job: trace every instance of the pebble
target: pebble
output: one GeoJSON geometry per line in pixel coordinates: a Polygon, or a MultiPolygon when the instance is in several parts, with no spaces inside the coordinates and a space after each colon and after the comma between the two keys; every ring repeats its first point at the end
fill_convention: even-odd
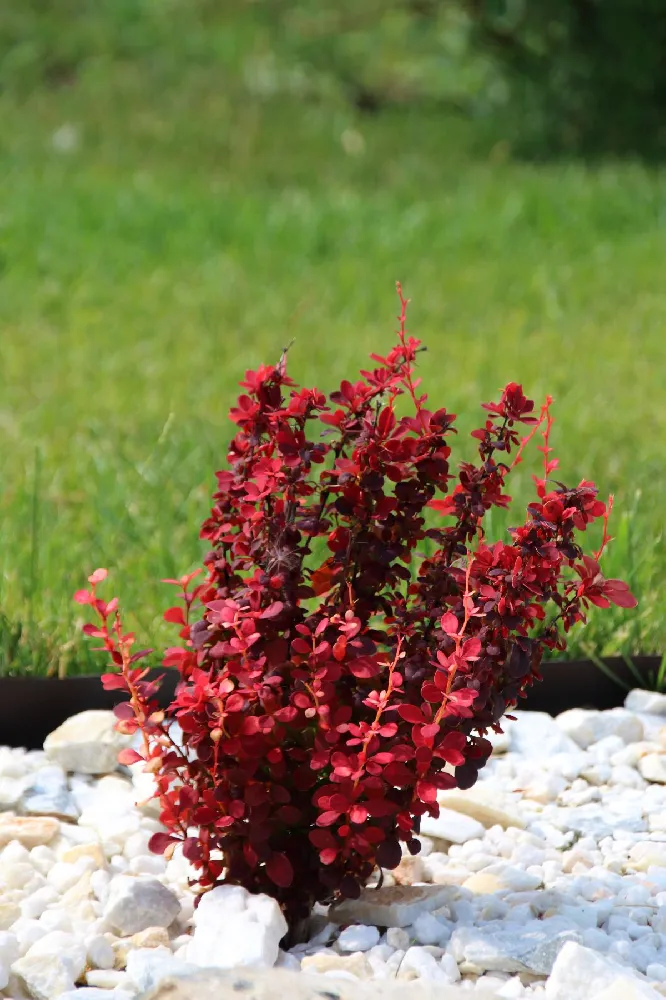
{"type": "Polygon", "coordinates": [[[372,948],[379,943],[380,935],[377,927],[368,925],[357,924],[346,927],[340,934],[337,943],[339,949],[343,952],[365,952],[372,948]]]}
{"type": "Polygon", "coordinates": [[[358,979],[368,979],[372,977],[372,967],[363,952],[357,952],[350,955],[340,955],[333,951],[327,949],[303,958],[301,965],[302,971],[313,973],[346,973],[358,979]]]}
{"type": "Polygon", "coordinates": [[[639,689],[635,689],[627,694],[625,701],[625,708],[631,712],[648,714],[660,716],[666,716],[666,694],[639,689]]]}
{"type": "Polygon", "coordinates": [[[157,880],[138,878],[120,875],[111,881],[105,903],[103,914],[105,921],[122,935],[131,935],[150,927],[169,927],[178,915],[181,907],[176,894],[157,880]]]}
{"type": "Polygon", "coordinates": [[[77,714],[71,717],[49,735],[44,742],[44,749],[49,760],[60,765],[63,770],[83,774],[101,775],[113,772],[117,767],[117,759],[119,751],[131,745],[132,738],[119,733],[115,728],[116,719],[112,711],[96,710],[88,710],[77,714]]]}
{"type": "Polygon", "coordinates": [[[12,803],[0,815],[0,992],[16,1000],[128,1000],[173,974],[185,975],[202,966],[299,969],[324,976],[334,992],[372,979],[426,996],[446,996],[455,983],[471,1000],[482,991],[510,1000],[663,1000],[666,971],[666,730],[663,704],[649,692],[633,692],[623,709],[603,713],[576,710],[557,719],[518,711],[473,789],[439,793],[440,818],[423,817],[423,853],[407,855],[383,884],[326,911],[317,909],[310,940],[288,951],[280,950],[287,927],[275,901],[224,885],[206,893],[195,912],[190,865],[178,849],[169,862],[148,852],[148,840],[161,826],[151,805],[137,806],[139,776],[136,767],[117,771],[115,754],[105,745],[107,772],[72,772],[57,754],[79,753],[89,735],[79,730],[80,740],[52,740],[50,754],[0,749],[0,803],[12,803]]]}
{"type": "Polygon", "coordinates": [[[424,816],[421,821],[421,830],[425,835],[454,844],[461,844],[476,838],[483,837],[485,830],[484,826],[477,820],[453,809],[442,807],[438,817],[424,816]]]}
{"type": "Polygon", "coordinates": [[[257,895],[251,894],[241,887],[224,885],[214,888],[203,896],[194,915],[194,932],[190,943],[187,948],[187,961],[206,967],[229,968],[236,966],[261,967],[271,967],[277,962],[280,941],[287,932],[287,924],[276,901],[264,894],[257,895]]]}
{"type": "Polygon", "coordinates": [[[422,912],[431,912],[446,904],[453,896],[448,886],[398,886],[364,890],[357,900],[346,900],[332,907],[330,913],[331,919],[338,923],[345,924],[355,922],[370,924],[383,927],[406,927],[412,924],[422,912]]]}
{"type": "Polygon", "coordinates": [[[11,813],[0,814],[0,848],[4,847],[14,841],[27,848],[32,848],[50,843],[60,831],[60,823],[53,817],[27,817],[15,816],[11,813]]]}
{"type": "Polygon", "coordinates": [[[649,782],[661,784],[666,784],[666,755],[655,753],[648,753],[638,761],[638,770],[643,778],[649,782]]]}
{"type": "Polygon", "coordinates": [[[44,767],[39,769],[23,795],[22,810],[25,814],[30,815],[50,816],[67,821],[76,821],[79,816],[79,811],[69,789],[65,772],[60,766],[54,765],[44,767]]]}
{"type": "Polygon", "coordinates": [[[579,747],[586,749],[608,737],[614,736],[619,738],[623,744],[637,742],[643,739],[644,733],[643,724],[636,714],[623,708],[619,708],[603,711],[575,708],[562,713],[555,719],[561,730],[573,740],[579,747]]]}
{"type": "Polygon", "coordinates": [[[22,957],[12,963],[11,970],[24,984],[30,995],[37,1000],[53,1000],[62,993],[72,989],[84,970],[86,961],[85,947],[73,935],[57,931],[46,934],[35,942],[22,957]]]}

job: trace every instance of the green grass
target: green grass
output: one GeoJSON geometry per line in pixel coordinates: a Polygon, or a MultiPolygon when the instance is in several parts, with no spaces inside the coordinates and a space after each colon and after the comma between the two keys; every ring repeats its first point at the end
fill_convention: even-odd
{"type": "MultiPolygon", "coordinates": [[[[239,71],[240,52],[255,51],[250,15],[224,26],[208,24],[205,44],[219,49],[220,69],[199,36],[173,30],[169,57],[148,44],[97,56],[63,84],[29,76],[0,95],[0,438],[0,611],[0,670],[90,669],[95,660],[78,639],[72,593],[94,567],[104,564],[140,636],[159,643],[173,634],[159,622],[170,595],[159,579],[192,569],[202,557],[197,528],[207,511],[214,470],[224,464],[229,428],[225,417],[245,368],[276,359],[285,343],[295,338],[289,364],[296,379],[328,389],[392,342],[395,279],[401,278],[413,300],[411,328],[430,347],[421,371],[432,400],[460,414],[460,458],[473,454],[466,432],[479,423],[479,404],[512,378],[538,399],[550,392],[556,397],[554,440],[565,482],[594,477],[603,491],[616,492],[616,546],[607,554],[607,572],[629,578],[641,601],[638,613],[599,614],[574,638],[572,652],[590,648],[597,654],[663,651],[666,550],[662,537],[666,431],[666,284],[666,173],[632,164],[527,166],[505,161],[501,144],[482,156],[478,130],[462,121],[408,109],[361,117],[338,98],[256,94],[239,71]],[[53,138],[65,124],[76,138],[73,150],[57,151],[53,138]]],[[[524,502],[532,469],[526,462],[514,479],[514,494],[524,502]]]]}

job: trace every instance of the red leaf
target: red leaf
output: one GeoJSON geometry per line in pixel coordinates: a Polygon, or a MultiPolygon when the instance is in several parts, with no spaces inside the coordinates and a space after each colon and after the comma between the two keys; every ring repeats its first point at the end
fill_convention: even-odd
{"type": "Polygon", "coordinates": [[[283,603],[279,601],[276,601],[264,610],[260,616],[261,619],[268,619],[276,617],[281,613],[284,607],[283,603]]]}
{"type": "Polygon", "coordinates": [[[174,606],[165,611],[163,616],[165,621],[175,624],[184,625],[185,623],[185,618],[183,608],[179,606],[174,606]]]}
{"type": "Polygon", "coordinates": [[[408,722],[413,724],[422,723],[426,721],[420,708],[416,706],[407,704],[398,705],[397,711],[401,718],[408,722]]]}
{"type": "Polygon", "coordinates": [[[331,590],[334,584],[335,578],[339,573],[339,570],[331,565],[329,559],[325,563],[311,574],[310,580],[315,596],[320,596],[331,590]]]}
{"type": "Polygon", "coordinates": [[[622,581],[615,579],[610,579],[605,581],[603,589],[605,595],[611,602],[617,606],[625,608],[633,608],[637,606],[638,601],[628,588],[627,584],[622,581]]]}
{"type": "Polygon", "coordinates": [[[456,635],[458,633],[459,623],[456,615],[452,612],[448,612],[441,617],[440,624],[442,629],[447,635],[452,636],[456,635]]]}
{"type": "Polygon", "coordinates": [[[363,656],[349,661],[347,665],[351,673],[356,677],[360,679],[369,679],[378,675],[380,671],[380,667],[376,660],[368,656],[363,656]]]}
{"type": "Polygon", "coordinates": [[[145,759],[138,752],[131,748],[125,748],[119,752],[117,760],[121,765],[128,765],[140,762],[145,762],[145,759]]]}
{"type": "Polygon", "coordinates": [[[273,883],[279,887],[283,888],[287,888],[293,883],[294,873],[291,863],[285,854],[281,853],[274,853],[266,864],[266,872],[273,883]]]}
{"type": "Polygon", "coordinates": [[[117,719],[124,721],[136,718],[135,717],[135,711],[131,704],[127,701],[124,701],[113,707],[113,712],[117,719]]]}
{"type": "Polygon", "coordinates": [[[105,580],[108,575],[108,570],[104,568],[97,568],[88,578],[88,580],[91,585],[95,585],[105,580]]]}
{"type": "Polygon", "coordinates": [[[330,826],[338,820],[340,813],[334,810],[327,810],[319,815],[316,821],[316,825],[320,827],[326,827],[330,826]]]}
{"type": "Polygon", "coordinates": [[[82,628],[82,632],[87,635],[97,638],[103,638],[105,634],[104,631],[97,626],[90,623],[86,623],[82,628]]]}
{"type": "Polygon", "coordinates": [[[349,813],[350,821],[355,824],[361,824],[365,822],[368,815],[368,811],[365,805],[356,804],[350,809],[349,813]]]}
{"type": "Polygon", "coordinates": [[[335,862],[338,855],[338,851],[337,848],[326,848],[320,852],[319,856],[320,860],[323,865],[327,866],[335,862]]]}
{"type": "Polygon", "coordinates": [[[101,679],[104,690],[127,690],[127,682],[122,674],[106,673],[101,676],[101,679]]]}
{"type": "Polygon", "coordinates": [[[87,590],[82,589],[75,592],[73,597],[74,601],[82,605],[90,604],[93,600],[92,593],[87,590]]]}
{"type": "Polygon", "coordinates": [[[180,647],[169,647],[164,652],[162,663],[163,666],[178,666],[188,654],[187,650],[180,647]]]}
{"type": "Polygon", "coordinates": [[[463,644],[461,652],[464,659],[468,661],[472,661],[478,659],[481,651],[481,642],[479,638],[475,637],[469,639],[463,644]]]}
{"type": "Polygon", "coordinates": [[[418,797],[424,802],[437,802],[437,788],[433,783],[422,780],[417,783],[416,790],[418,797]]]}
{"type": "Polygon", "coordinates": [[[148,847],[151,852],[159,855],[164,853],[169,846],[177,842],[175,838],[168,834],[163,832],[159,832],[152,835],[148,843],[148,847]]]}

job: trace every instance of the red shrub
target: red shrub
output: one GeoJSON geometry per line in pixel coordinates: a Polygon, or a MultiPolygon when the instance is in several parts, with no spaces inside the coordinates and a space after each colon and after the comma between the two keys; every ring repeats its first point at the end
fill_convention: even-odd
{"type": "Polygon", "coordinates": [[[168,609],[164,618],[180,626],[182,645],[165,651],[164,665],[177,667],[183,677],[165,721],[154,700],[156,687],[134,663],[146,653],[130,654],[133,637],[124,635],[115,604],[99,600],[94,589],[105,573],[98,570],[76,600],[90,604],[101,622],[85,630],[101,638],[122,673],[104,676],[106,687],[126,687],[132,698],[116,710],[124,732],[143,731],[144,753],[124,752],[125,763],[145,758],[158,783],[166,832],[152,838],[155,852],[169,851],[181,840],[204,888],[222,880],[275,895],[292,921],[308,913],[313,902],[356,895],[377,866],[392,868],[401,860],[401,841],[416,854],[421,815],[437,815],[439,789],[471,787],[492,751],[486,736],[536,679],[544,647],[565,649],[564,635],[590,605],[636,605],[625,584],[600,575],[598,556],[584,556],[576,538],[595,519],[604,518],[603,551],[609,510],[590,481],[570,489],[549,479],[558,462],[551,458],[549,398],[538,416],[518,384],[507,385],[498,403],[485,404],[486,424],[474,432],[481,460],[462,464],[453,489],[449,460],[454,414],[428,410],[413,369],[420,342],[406,335],[403,293],[398,343],[386,357],[372,355],[375,366],[327,397],[318,390],[296,389],[286,373],[286,361],[248,373],[231,418],[238,427],[201,536],[210,542],[207,582],[190,589],[191,576],[178,581],[185,606],[168,609]],[[481,525],[487,509],[508,504],[504,481],[531,437],[541,428],[545,466],[524,524],[510,531],[508,542],[486,543],[481,525]],[[183,730],[184,751],[169,737],[169,719],[176,717],[183,730]],[[410,415],[396,416],[396,400],[403,393],[410,399],[410,415]],[[416,549],[425,542],[433,552],[415,568],[416,549]],[[204,616],[190,624],[194,604],[204,616]],[[517,427],[532,425],[522,441],[517,427]]]}

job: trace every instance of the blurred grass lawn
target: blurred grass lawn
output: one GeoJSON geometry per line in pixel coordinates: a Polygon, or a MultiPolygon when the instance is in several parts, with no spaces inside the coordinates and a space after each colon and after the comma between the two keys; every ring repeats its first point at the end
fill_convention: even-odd
{"type": "MultiPolygon", "coordinates": [[[[606,571],[630,579],[641,601],[638,612],[601,614],[573,642],[572,652],[647,652],[665,649],[663,520],[666,438],[666,174],[632,164],[526,166],[504,161],[501,145],[485,157],[475,152],[469,124],[415,111],[359,116],[340,102],[322,103],[251,93],[237,73],[221,80],[184,55],[180,72],[163,73],[149,54],[93,64],[64,85],[39,85],[0,96],[0,450],[0,611],[44,635],[39,670],[64,647],[70,669],[89,669],[94,661],[78,641],[71,594],[97,564],[112,570],[108,594],[118,592],[141,636],[156,642],[173,635],[159,621],[171,596],[158,580],[192,569],[202,556],[197,527],[207,511],[214,470],[223,466],[230,429],[225,417],[245,368],[276,360],[283,345],[295,337],[289,365],[295,378],[328,390],[392,343],[397,277],[412,297],[411,330],[429,346],[422,372],[431,400],[460,414],[459,458],[473,454],[467,432],[480,421],[479,404],[512,379],[538,400],[550,391],[556,399],[554,441],[565,482],[594,477],[603,491],[617,493],[614,526],[620,537],[606,571]]],[[[524,502],[536,461],[515,475],[513,495],[524,502]]],[[[27,670],[34,655],[27,646],[15,662],[27,670]]]]}

